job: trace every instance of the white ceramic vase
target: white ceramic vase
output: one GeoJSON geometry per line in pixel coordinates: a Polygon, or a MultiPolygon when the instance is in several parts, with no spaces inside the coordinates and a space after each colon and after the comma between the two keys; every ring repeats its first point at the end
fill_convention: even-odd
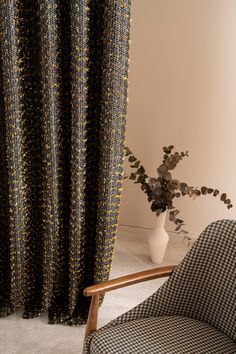
{"type": "Polygon", "coordinates": [[[164,257],[167,245],[169,240],[169,236],[164,227],[167,213],[167,211],[166,211],[162,213],[156,219],[156,224],[154,228],[148,238],[149,249],[150,251],[150,256],[153,263],[158,264],[162,262],[164,257]]]}

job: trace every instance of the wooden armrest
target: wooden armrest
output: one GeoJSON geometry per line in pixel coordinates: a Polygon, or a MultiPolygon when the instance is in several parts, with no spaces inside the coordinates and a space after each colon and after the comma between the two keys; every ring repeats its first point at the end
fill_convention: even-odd
{"type": "Polygon", "coordinates": [[[84,296],[92,296],[86,328],[85,333],[85,338],[97,329],[97,322],[99,303],[99,298],[100,294],[104,294],[106,292],[124,287],[138,283],[164,277],[170,276],[173,272],[177,266],[166,266],[164,267],[151,269],[149,270],[140,272],[125,276],[120,277],[115,279],[98,284],[90,286],[84,289],[84,296]]]}
{"type": "Polygon", "coordinates": [[[176,267],[177,266],[166,266],[164,267],[151,269],[149,270],[136,273],[129,275],[124,276],[114,279],[98,284],[90,286],[84,289],[84,295],[87,296],[93,296],[99,294],[103,294],[103,293],[117,289],[131,285],[142,282],[147,281],[158,278],[166,277],[171,275],[176,267]]]}

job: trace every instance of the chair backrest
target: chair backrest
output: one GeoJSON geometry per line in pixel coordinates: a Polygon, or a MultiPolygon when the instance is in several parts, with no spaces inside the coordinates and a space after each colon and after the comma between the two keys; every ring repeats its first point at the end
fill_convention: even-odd
{"type": "Polygon", "coordinates": [[[186,316],[200,320],[210,324],[217,328],[236,341],[236,221],[232,220],[220,220],[209,225],[200,236],[186,256],[166,283],[152,296],[155,304],[155,315],[175,315],[186,316]]]}

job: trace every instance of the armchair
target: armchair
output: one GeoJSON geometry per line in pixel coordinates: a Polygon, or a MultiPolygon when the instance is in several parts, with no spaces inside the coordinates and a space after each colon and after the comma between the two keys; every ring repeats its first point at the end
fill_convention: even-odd
{"type": "Polygon", "coordinates": [[[86,337],[83,354],[126,354],[139,353],[152,354],[156,353],[167,354],[188,354],[192,353],[227,354],[236,354],[236,285],[235,281],[236,241],[236,220],[222,220],[210,224],[194,244],[192,248],[178,267],[171,266],[138,273],[86,288],[84,292],[85,296],[92,296],[91,304],[86,333],[86,337]],[[97,313],[99,302],[99,294],[139,282],[164,276],[171,276],[160,289],[139,305],[119,317],[100,329],[96,330],[97,313]]]}

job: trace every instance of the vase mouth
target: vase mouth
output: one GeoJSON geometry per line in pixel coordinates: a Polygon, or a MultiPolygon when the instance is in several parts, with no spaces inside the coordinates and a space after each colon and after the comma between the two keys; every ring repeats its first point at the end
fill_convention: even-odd
{"type": "Polygon", "coordinates": [[[160,214],[160,215],[156,217],[156,228],[157,226],[160,227],[164,227],[167,215],[167,210],[165,210],[165,211],[160,214]]]}
{"type": "Polygon", "coordinates": [[[162,211],[160,215],[156,216],[159,217],[163,214],[167,214],[168,210],[167,208],[166,210],[162,211]]]}

